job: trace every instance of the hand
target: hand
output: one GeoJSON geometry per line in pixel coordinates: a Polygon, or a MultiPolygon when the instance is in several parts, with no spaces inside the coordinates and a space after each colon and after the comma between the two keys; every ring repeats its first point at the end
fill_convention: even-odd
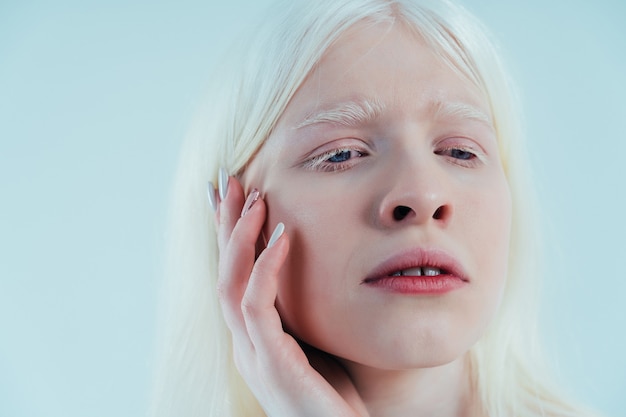
{"type": "Polygon", "coordinates": [[[307,348],[308,357],[295,339],[284,331],[279,314],[275,306],[278,288],[278,276],[289,250],[289,238],[278,227],[273,244],[263,250],[255,261],[257,244],[266,216],[266,205],[260,197],[250,207],[251,197],[246,203],[242,187],[237,180],[223,175],[221,191],[222,199],[215,198],[217,208],[216,217],[218,224],[218,244],[220,250],[218,292],[224,318],[232,334],[235,365],[268,416],[275,417],[315,416],[360,417],[367,416],[366,409],[349,377],[338,363],[328,355],[311,348],[307,348]],[[241,216],[245,204],[248,213],[241,216]]]}

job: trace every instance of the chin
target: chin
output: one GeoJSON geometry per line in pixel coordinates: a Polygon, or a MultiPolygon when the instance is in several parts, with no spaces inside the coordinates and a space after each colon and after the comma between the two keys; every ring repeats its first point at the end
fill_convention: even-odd
{"type": "Polygon", "coordinates": [[[390,371],[430,368],[447,365],[465,356],[477,340],[480,335],[468,334],[457,334],[453,337],[447,332],[442,332],[440,328],[433,332],[423,329],[418,333],[407,331],[397,335],[380,334],[374,341],[371,336],[368,340],[353,339],[347,340],[339,340],[335,339],[333,343],[319,343],[305,340],[306,343],[335,357],[342,362],[346,361],[355,364],[369,368],[390,371]]]}
{"type": "Polygon", "coordinates": [[[468,352],[472,345],[462,344],[452,344],[448,341],[439,343],[435,342],[431,343],[426,346],[420,343],[410,346],[392,349],[382,352],[371,360],[363,364],[374,368],[392,370],[401,370],[427,368],[431,368],[446,365],[457,360],[462,357],[468,352]]]}
{"type": "Polygon", "coordinates": [[[348,355],[348,357],[338,356],[334,357],[348,367],[354,369],[354,367],[379,371],[388,372],[408,371],[433,368],[442,367],[456,363],[463,363],[471,347],[467,346],[463,348],[451,347],[449,346],[442,350],[430,349],[426,351],[422,350],[418,352],[415,348],[414,350],[388,352],[377,354],[366,354],[362,352],[355,355],[348,355]]]}

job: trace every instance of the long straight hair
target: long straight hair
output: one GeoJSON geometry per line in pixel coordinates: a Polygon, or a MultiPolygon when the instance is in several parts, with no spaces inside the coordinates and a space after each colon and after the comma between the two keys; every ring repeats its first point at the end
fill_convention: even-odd
{"type": "Polygon", "coordinates": [[[514,90],[489,34],[478,21],[461,7],[446,0],[288,0],[277,4],[259,26],[233,48],[213,77],[215,82],[183,147],[172,197],[168,266],[162,292],[162,308],[159,320],[159,345],[152,416],[235,417],[264,416],[262,409],[234,367],[230,335],[221,316],[216,290],[218,251],[212,214],[206,200],[206,183],[217,179],[218,168],[222,166],[235,175],[240,174],[270,134],[296,91],[328,48],[349,28],[360,22],[403,24],[415,31],[449,67],[482,90],[489,102],[504,168],[512,194],[513,218],[508,273],[504,296],[498,313],[482,337],[469,351],[472,386],[486,416],[578,416],[583,415],[560,397],[548,381],[537,340],[536,322],[538,277],[534,199],[520,125],[520,112],[514,90]]]}

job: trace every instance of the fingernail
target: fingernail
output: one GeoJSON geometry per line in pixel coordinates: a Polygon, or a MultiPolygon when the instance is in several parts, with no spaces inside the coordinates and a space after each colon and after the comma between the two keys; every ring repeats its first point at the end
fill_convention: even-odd
{"type": "Polygon", "coordinates": [[[217,209],[216,191],[212,183],[213,182],[208,182],[208,188],[207,190],[208,194],[208,198],[210,206],[215,212],[217,209]]]}
{"type": "Polygon", "coordinates": [[[228,174],[224,168],[220,168],[219,170],[218,181],[218,186],[220,198],[223,201],[226,197],[228,189],[228,184],[229,178],[228,174]]]}
{"type": "Polygon", "coordinates": [[[281,221],[280,223],[278,223],[273,232],[268,243],[267,247],[270,248],[274,245],[279,238],[280,238],[284,231],[284,225],[281,221]]]}
{"type": "Polygon", "coordinates": [[[254,204],[259,198],[260,193],[259,193],[258,189],[254,188],[251,192],[247,198],[241,213],[241,217],[242,217],[251,209],[254,204]]]}

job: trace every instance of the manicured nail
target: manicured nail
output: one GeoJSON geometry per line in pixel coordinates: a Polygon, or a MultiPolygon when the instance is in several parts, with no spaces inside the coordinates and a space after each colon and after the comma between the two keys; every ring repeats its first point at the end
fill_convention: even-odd
{"type": "Polygon", "coordinates": [[[281,223],[278,223],[273,232],[268,243],[267,247],[270,248],[274,245],[279,238],[280,238],[284,231],[284,225],[281,221],[281,223]]]}
{"type": "Polygon", "coordinates": [[[208,188],[207,190],[208,194],[208,198],[210,206],[215,212],[217,209],[216,191],[212,183],[213,182],[208,182],[208,188]]]}
{"type": "Polygon", "coordinates": [[[220,199],[223,200],[225,199],[227,194],[228,188],[229,177],[228,174],[224,168],[220,168],[219,170],[218,181],[218,187],[219,191],[220,199]]]}
{"type": "Polygon", "coordinates": [[[258,189],[254,188],[251,192],[247,198],[241,213],[241,217],[243,217],[252,207],[259,198],[260,193],[259,193],[258,189]]]}

